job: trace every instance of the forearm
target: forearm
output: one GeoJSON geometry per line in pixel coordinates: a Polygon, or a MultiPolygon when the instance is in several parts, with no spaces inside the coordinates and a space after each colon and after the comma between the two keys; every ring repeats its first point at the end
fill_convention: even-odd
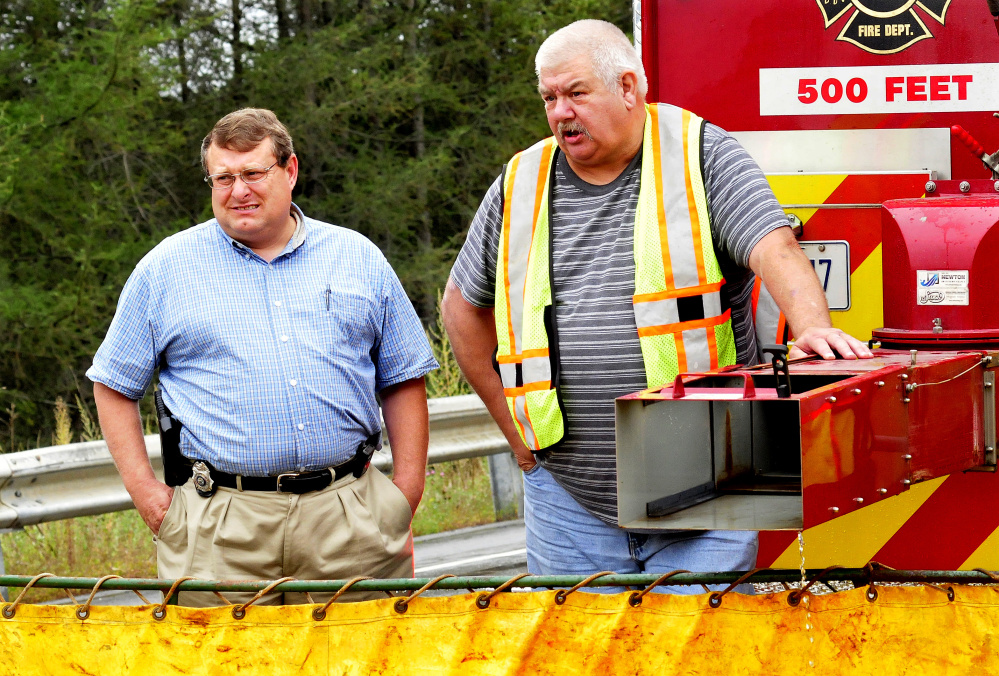
{"type": "Polygon", "coordinates": [[[382,411],[393,459],[393,481],[406,496],[414,513],[422,498],[424,489],[429,438],[429,428],[428,411],[424,378],[420,377],[391,386],[381,391],[382,411]]]}
{"type": "Polygon", "coordinates": [[[444,322],[456,360],[464,376],[491,414],[513,450],[520,466],[526,470],[537,464],[532,453],[523,443],[511,417],[500,378],[492,366],[493,353],[497,345],[493,309],[474,307],[462,297],[460,289],[449,279],[442,303],[442,313],[444,322]]]}
{"type": "Polygon", "coordinates": [[[809,260],[801,250],[789,228],[780,228],[769,233],[758,242],[750,256],[750,267],[763,281],[786,318],[795,337],[795,347],[791,352],[792,357],[813,353],[825,359],[834,359],[837,353],[844,359],[867,358],[873,356],[870,350],[861,342],[838,329],[833,328],[824,291],[809,260]]]}
{"type": "Polygon", "coordinates": [[[99,383],[94,384],[94,394],[102,432],[119,474],[139,513],[152,531],[158,533],[161,521],[169,506],[173,491],[155,476],[146,449],[138,403],[99,383]]]}
{"type": "Polygon", "coordinates": [[[110,452],[127,490],[132,494],[134,488],[156,478],[147,454],[138,403],[111,389],[100,383],[94,383],[94,394],[101,429],[110,452]]]}
{"type": "Polygon", "coordinates": [[[754,249],[750,258],[750,267],[762,280],[785,316],[795,336],[800,335],[808,328],[827,328],[832,326],[825,294],[810,262],[788,228],[782,228],[766,235],[754,249]]]}

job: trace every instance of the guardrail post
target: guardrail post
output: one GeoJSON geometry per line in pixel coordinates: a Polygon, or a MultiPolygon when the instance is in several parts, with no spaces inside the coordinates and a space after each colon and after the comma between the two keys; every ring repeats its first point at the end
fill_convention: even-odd
{"type": "Polygon", "coordinates": [[[522,473],[511,451],[488,456],[488,461],[494,508],[497,521],[518,518],[522,517],[524,512],[524,493],[522,473]]]}

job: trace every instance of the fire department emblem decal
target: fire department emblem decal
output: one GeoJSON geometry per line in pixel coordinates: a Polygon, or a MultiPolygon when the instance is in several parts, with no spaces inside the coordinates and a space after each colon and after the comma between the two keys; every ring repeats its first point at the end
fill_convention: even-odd
{"type": "Polygon", "coordinates": [[[878,54],[890,54],[900,52],[921,40],[934,37],[915,8],[916,7],[943,26],[950,0],[816,0],[823,15],[827,29],[845,15],[850,14],[846,24],[838,35],[837,40],[849,42],[868,52],[878,54]]]}

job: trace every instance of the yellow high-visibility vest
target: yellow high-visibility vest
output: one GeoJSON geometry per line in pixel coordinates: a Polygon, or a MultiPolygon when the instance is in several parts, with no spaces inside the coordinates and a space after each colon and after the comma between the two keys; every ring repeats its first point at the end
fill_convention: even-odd
{"type": "MultiPolygon", "coordinates": [[[[705,371],[736,363],[736,349],[729,310],[722,307],[720,290],[724,282],[714,251],[701,164],[701,143],[704,120],[688,111],[667,104],[649,104],[646,111],[640,186],[634,228],[635,282],[633,305],[649,388],[662,386],[680,373],[705,371]]],[[[511,158],[503,177],[503,224],[497,261],[495,318],[498,344],[497,362],[510,413],[526,445],[535,452],[557,444],[564,437],[565,419],[559,400],[557,347],[550,275],[550,203],[557,145],[552,136],[511,158]]]]}

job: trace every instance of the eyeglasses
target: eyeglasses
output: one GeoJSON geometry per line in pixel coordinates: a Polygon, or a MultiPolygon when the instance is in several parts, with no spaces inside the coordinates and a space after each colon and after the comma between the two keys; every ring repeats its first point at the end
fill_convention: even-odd
{"type": "Polygon", "coordinates": [[[273,164],[265,168],[251,168],[245,169],[237,174],[227,173],[222,173],[206,176],[204,179],[212,189],[219,190],[231,188],[235,183],[236,178],[238,175],[245,184],[250,184],[257,183],[265,179],[270,171],[279,163],[276,160],[273,164]]]}

